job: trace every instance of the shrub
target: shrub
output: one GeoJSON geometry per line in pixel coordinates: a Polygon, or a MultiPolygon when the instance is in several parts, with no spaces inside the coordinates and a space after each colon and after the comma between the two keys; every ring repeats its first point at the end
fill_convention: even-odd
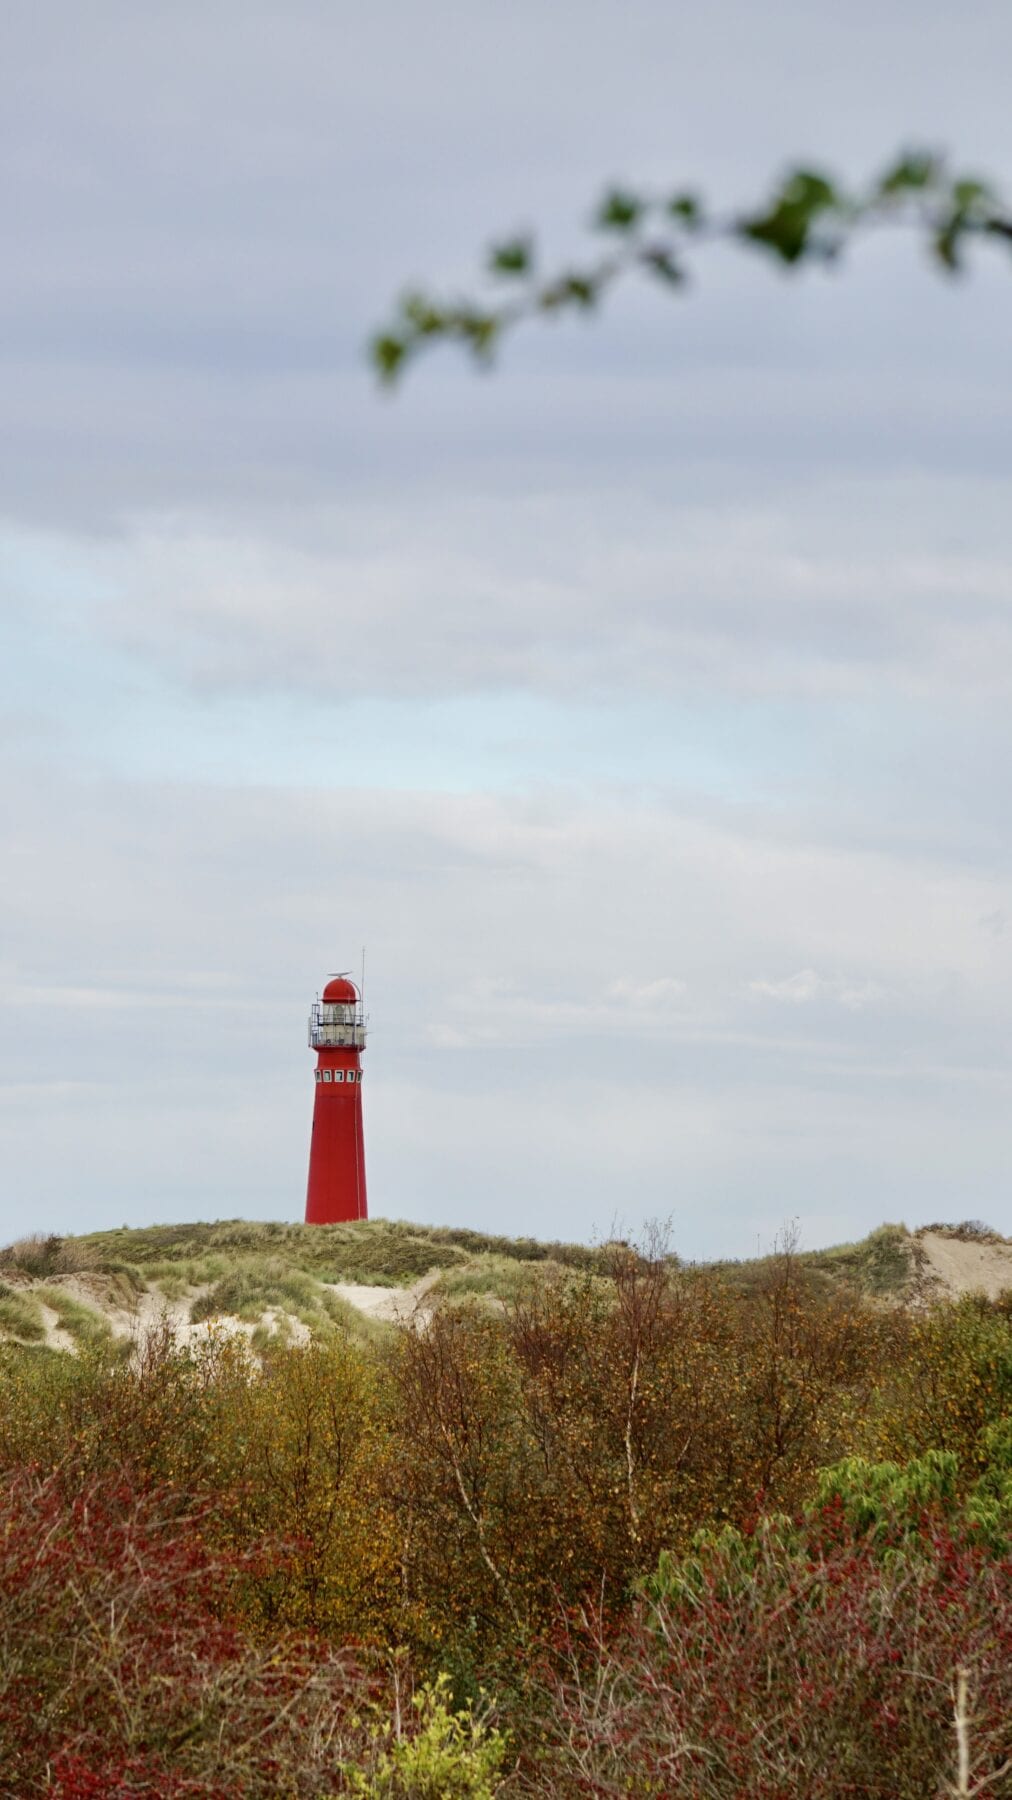
{"type": "Polygon", "coordinates": [[[402,1524],[397,1519],[386,1490],[390,1448],[389,1398],[375,1363],[349,1342],[337,1336],[326,1343],[273,1348],[262,1370],[234,1383],[222,1420],[222,1454],[227,1456],[229,1442],[238,1448],[235,1489],[223,1526],[236,1550],[263,1537],[286,1543],[286,1556],[258,1567],[243,1580],[243,1606],[258,1630],[273,1630],[282,1625],[321,1630],[336,1639],[352,1635],[376,1641],[392,1631],[400,1605],[402,1524]]]}
{"type": "Polygon", "coordinates": [[[1012,1416],[1006,1416],[986,1427],[981,1435],[980,1448],[983,1470],[968,1499],[967,1515],[972,1524],[995,1549],[1001,1551],[1012,1551],[1012,1416]]]}
{"type": "Polygon", "coordinates": [[[543,1624],[559,1604],[596,1590],[618,1606],[632,1578],[651,1565],[664,1545],[686,1545],[699,1523],[719,1518],[743,1524],[754,1517],[763,1497],[796,1507],[811,1495],[820,1463],[863,1446],[867,1406],[880,1353],[880,1315],[857,1296],[826,1294],[789,1252],[772,1259],[753,1291],[738,1293],[704,1272],[681,1269],[666,1254],[612,1246],[594,1274],[564,1273],[522,1288],[499,1314],[478,1306],[438,1309],[423,1332],[402,1333],[397,1345],[396,1505],[412,1522],[404,1553],[405,1591],[417,1599],[441,1645],[465,1632],[472,1649],[543,1624]]]}
{"type": "Polygon", "coordinates": [[[320,1794],[464,1795],[483,1800],[492,1794],[503,1741],[482,1716],[452,1714],[442,1685],[422,1693],[414,1706],[410,1670],[399,1660],[393,1676],[383,1662],[302,1637],[255,1643],[229,1619],[231,1588],[252,1558],[226,1557],[209,1545],[209,1510],[183,1511],[174,1491],[139,1494],[115,1476],[68,1498],[57,1479],[21,1471],[0,1497],[3,1581],[0,1585],[0,1768],[3,1791],[24,1800],[44,1794],[70,1800],[275,1800],[319,1800],[320,1794]]]}
{"type": "Polygon", "coordinates": [[[368,1769],[349,1767],[346,1772],[350,1792],[374,1800],[492,1800],[500,1787],[499,1776],[507,1745],[503,1734],[488,1723],[487,1713],[477,1713],[469,1706],[459,1711],[451,1711],[448,1676],[442,1675],[433,1683],[423,1685],[413,1696],[416,1732],[412,1737],[405,1731],[400,1707],[391,1718],[386,1708],[373,1708],[379,1715],[371,1733],[375,1750],[368,1769]]]}
{"type": "Polygon", "coordinates": [[[99,1260],[86,1241],[57,1235],[31,1234],[0,1250],[0,1266],[17,1269],[31,1277],[44,1277],[95,1269],[99,1260]]]}
{"type": "Polygon", "coordinates": [[[937,1521],[917,1539],[897,1539],[885,1554],[872,1535],[854,1536],[837,1511],[803,1531],[773,1519],[748,1538],[729,1530],[699,1547],[694,1557],[664,1562],[629,1622],[617,1633],[588,1609],[562,1639],[548,1679],[540,1728],[549,1748],[530,1747],[533,1793],[680,1796],[689,1800],[734,1800],[751,1793],[773,1800],[836,1800],[844,1794],[915,1800],[941,1793],[954,1764],[952,1695],[958,1668],[966,1668],[972,1694],[974,1789],[1008,1800],[1012,1783],[1012,1565],[937,1521]]]}
{"type": "Polygon", "coordinates": [[[893,1352],[885,1375],[879,1449],[889,1456],[917,1454],[936,1446],[956,1454],[964,1482],[973,1480],[980,1467],[982,1431],[1012,1409],[1012,1317],[998,1304],[973,1295],[892,1322],[893,1352]]]}
{"type": "MultiPolygon", "coordinates": [[[[68,1800],[255,1800],[363,1793],[418,1799],[427,1794],[685,1795],[685,1800],[938,1794],[952,1771],[952,1678],[969,1670],[974,1779],[1002,1800],[1010,1687],[1012,1311],[979,1298],[918,1312],[872,1304],[785,1245],[739,1285],[676,1263],[661,1246],[608,1245],[580,1269],[561,1258],[496,1261],[495,1249],[397,1229],[269,1228],[235,1225],[151,1233],[143,1275],[216,1287],[197,1310],[295,1308],[321,1329],[305,1349],[260,1333],[261,1361],[224,1328],[183,1349],[167,1321],[128,1344],[110,1342],[62,1288],[10,1283],[0,1301],[40,1320],[40,1297],[79,1333],[78,1357],[0,1342],[0,1789],[25,1800],[44,1790],[68,1800]],[[436,1243],[458,1304],[436,1308],[426,1327],[356,1342],[322,1277],[362,1251],[391,1267],[432,1255],[436,1243]],[[533,1686],[525,1662],[562,1610],[571,1621],[533,1686]],[[491,1275],[503,1284],[498,1308],[467,1299],[491,1275]],[[504,1718],[523,1765],[504,1776],[504,1718]],[[501,1696],[494,1716],[481,1695],[483,1681],[501,1696]]],[[[893,1233],[856,1250],[885,1280],[899,1241],[893,1233]]],[[[100,1284],[132,1295],[132,1280],[104,1273],[100,1284]]]]}

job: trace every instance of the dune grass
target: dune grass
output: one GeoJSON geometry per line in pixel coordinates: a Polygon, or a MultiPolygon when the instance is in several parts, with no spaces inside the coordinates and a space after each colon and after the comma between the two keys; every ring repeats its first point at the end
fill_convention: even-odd
{"type": "Polygon", "coordinates": [[[909,1285],[914,1269],[909,1233],[903,1224],[884,1224],[859,1242],[803,1254],[802,1259],[806,1265],[837,1280],[843,1279],[866,1293],[881,1297],[896,1295],[909,1285]]]}
{"type": "Polygon", "coordinates": [[[0,1281],[0,1333],[27,1343],[37,1343],[44,1340],[46,1333],[44,1320],[38,1300],[32,1290],[17,1290],[0,1281]]]}
{"type": "Polygon", "coordinates": [[[57,1325],[82,1345],[94,1345],[108,1341],[111,1336],[111,1328],[105,1317],[93,1308],[85,1304],[59,1286],[46,1286],[33,1290],[34,1297],[57,1315],[57,1325]]]}
{"type": "Polygon", "coordinates": [[[568,1272],[563,1264],[549,1258],[537,1261],[521,1261],[499,1254],[486,1254],[454,1266],[442,1272],[430,1291],[434,1298],[454,1300],[472,1296],[493,1298],[503,1303],[522,1297],[538,1281],[561,1276],[568,1272]]]}
{"type": "Polygon", "coordinates": [[[258,1319],[264,1310],[278,1306],[301,1317],[304,1312],[314,1312],[318,1305],[319,1284],[304,1272],[275,1259],[260,1261],[244,1260],[217,1281],[194,1301],[190,1318],[195,1322],[224,1313],[249,1321],[258,1319]]]}
{"type": "Polygon", "coordinates": [[[190,1315],[195,1322],[226,1314],[258,1325],[265,1311],[287,1312],[320,1334],[339,1328],[359,1337],[385,1332],[389,1326],[367,1318],[320,1285],[345,1283],[398,1288],[438,1270],[437,1294],[448,1303],[471,1296],[510,1300],[540,1275],[599,1267],[603,1252],[586,1246],[542,1243],[530,1238],[516,1240],[457,1228],[434,1228],[379,1220],[331,1226],[228,1221],[212,1225],[160,1226],[93,1234],[87,1239],[88,1251],[99,1259],[129,1258],[139,1280],[171,1302],[183,1301],[197,1290],[190,1315]]]}
{"type": "Polygon", "coordinates": [[[251,1348],[256,1355],[263,1359],[290,1346],[294,1340],[293,1322],[288,1314],[278,1313],[271,1324],[262,1322],[256,1326],[251,1336],[250,1343],[251,1348]]]}
{"type": "Polygon", "coordinates": [[[316,1277],[278,1257],[259,1259],[246,1257],[195,1299],[189,1315],[194,1323],[226,1314],[256,1325],[262,1334],[262,1316],[267,1311],[301,1320],[316,1336],[328,1336],[337,1329],[359,1340],[374,1340],[388,1328],[362,1314],[359,1310],[325,1288],[316,1277]]]}
{"type": "MultiPolygon", "coordinates": [[[[898,1298],[910,1287],[915,1272],[911,1236],[903,1224],[884,1224],[862,1240],[815,1251],[797,1251],[798,1262],[814,1279],[828,1288],[845,1284],[867,1295],[881,1299],[898,1298]]],[[[774,1266],[775,1255],[753,1259],[718,1262],[707,1266],[722,1274],[733,1286],[751,1289],[761,1284],[774,1266]]]]}
{"type": "Polygon", "coordinates": [[[94,1233],[81,1240],[104,1266],[108,1259],[127,1259],[145,1280],[158,1279],[189,1267],[199,1280],[223,1278],[225,1266],[212,1276],[208,1268],[209,1259],[219,1256],[230,1269],[240,1257],[275,1257],[324,1279],[379,1284],[408,1284],[434,1268],[449,1268],[485,1253],[530,1263],[552,1260],[578,1269],[597,1265],[602,1252],[588,1246],[550,1243],[484,1234],[463,1229],[425,1226],[381,1220],[322,1226],[290,1223],[233,1220],[210,1224],[170,1225],[94,1233]]]}

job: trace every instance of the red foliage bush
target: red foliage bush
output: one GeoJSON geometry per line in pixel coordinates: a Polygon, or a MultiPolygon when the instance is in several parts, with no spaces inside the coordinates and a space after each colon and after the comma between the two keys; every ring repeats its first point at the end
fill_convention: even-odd
{"type": "Polygon", "coordinates": [[[83,1492],[67,1497],[58,1478],[24,1470],[11,1477],[0,1501],[0,1793],[20,1799],[42,1792],[68,1800],[238,1800],[239,1796],[309,1795],[342,1790],[341,1765],[368,1756],[367,1709],[384,1693],[384,1678],[354,1654],[309,1641],[259,1645],[229,1619],[230,1585],[243,1566],[205,1542],[206,1514],[180,1515],[179,1495],[169,1491],[139,1493],[122,1480],[95,1481],[83,1492]]]}
{"type": "Polygon", "coordinates": [[[952,1535],[940,1524],[886,1550],[841,1528],[839,1517],[818,1523],[803,1540],[789,1528],[768,1523],[750,1542],[730,1533],[669,1573],[661,1599],[640,1602],[631,1620],[616,1631],[586,1612],[561,1644],[548,1681],[544,1725],[549,1747],[532,1764],[532,1792],[599,1797],[633,1794],[735,1800],[748,1793],[769,1800],[837,1800],[843,1795],[914,1800],[950,1793],[954,1770],[953,1683],[958,1665],[968,1669],[971,1689],[973,1774],[995,1798],[1012,1795],[1012,1764],[997,1774],[1012,1751],[1012,1561],[952,1535]]]}

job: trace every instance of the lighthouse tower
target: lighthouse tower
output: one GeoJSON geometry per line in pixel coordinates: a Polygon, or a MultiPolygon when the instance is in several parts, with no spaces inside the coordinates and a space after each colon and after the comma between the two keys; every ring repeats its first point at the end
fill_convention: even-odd
{"type": "Polygon", "coordinates": [[[360,1054],[365,1047],[366,1027],[359,990],[346,974],[331,978],[310,1010],[308,1045],[318,1052],[315,1074],[315,1098],[310,1153],[306,1211],[306,1223],[333,1223],[367,1218],[360,1054]]]}

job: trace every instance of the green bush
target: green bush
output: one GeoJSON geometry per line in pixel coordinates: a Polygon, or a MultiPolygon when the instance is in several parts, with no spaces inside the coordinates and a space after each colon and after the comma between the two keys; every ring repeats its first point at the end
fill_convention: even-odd
{"type": "Polygon", "coordinates": [[[411,1702],[418,1716],[415,1734],[408,1738],[385,1710],[380,1711],[372,1733],[377,1753],[369,1768],[348,1766],[345,1771],[349,1792],[376,1800],[492,1800],[501,1787],[500,1774],[507,1747],[505,1737],[470,1707],[452,1712],[449,1703],[449,1679],[445,1674],[420,1688],[411,1702]]]}

